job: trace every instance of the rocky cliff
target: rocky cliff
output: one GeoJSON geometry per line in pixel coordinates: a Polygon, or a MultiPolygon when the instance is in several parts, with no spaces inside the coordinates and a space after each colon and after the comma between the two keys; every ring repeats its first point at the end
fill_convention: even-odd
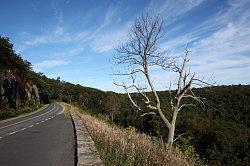
{"type": "Polygon", "coordinates": [[[40,104],[40,98],[38,89],[35,85],[31,85],[20,79],[13,71],[9,70],[0,70],[0,110],[7,106],[16,109],[23,107],[26,102],[30,101],[37,105],[40,104]]]}

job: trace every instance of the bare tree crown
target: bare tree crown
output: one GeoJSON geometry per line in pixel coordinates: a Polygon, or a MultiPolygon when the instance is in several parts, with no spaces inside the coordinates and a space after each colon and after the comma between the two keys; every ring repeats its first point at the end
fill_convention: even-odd
{"type": "Polygon", "coordinates": [[[130,84],[123,82],[119,84],[115,82],[113,83],[116,85],[124,88],[133,106],[139,110],[141,110],[140,106],[136,102],[132,97],[129,91],[130,89],[134,89],[140,94],[143,99],[143,103],[153,112],[145,113],[144,112],[143,116],[147,114],[153,114],[157,113],[160,117],[168,129],[169,133],[168,134],[167,147],[171,149],[174,139],[175,125],[178,113],[182,108],[186,106],[193,105],[192,103],[185,103],[184,98],[190,98],[203,104],[201,98],[196,96],[195,95],[192,90],[192,85],[197,84],[204,84],[208,85],[203,79],[199,79],[195,73],[191,73],[187,66],[189,61],[188,56],[190,51],[186,48],[184,55],[182,58],[180,65],[173,59],[166,56],[165,51],[159,48],[159,44],[160,40],[164,35],[162,31],[163,24],[163,20],[158,16],[152,17],[147,14],[142,16],[137,20],[136,20],[130,32],[129,36],[129,40],[119,48],[117,50],[119,54],[115,58],[115,62],[118,64],[124,64],[129,66],[131,70],[121,73],[120,71],[117,75],[125,75],[129,76],[132,80],[130,84]],[[169,90],[170,96],[171,97],[170,102],[171,108],[168,110],[163,110],[159,96],[151,77],[149,71],[151,66],[160,66],[164,69],[171,69],[178,74],[177,79],[177,89],[174,95],[170,94],[172,93],[171,87],[169,90]],[[146,82],[147,86],[142,86],[136,83],[136,75],[141,73],[146,82]],[[144,92],[148,89],[152,94],[152,100],[147,93],[144,92]],[[170,113],[172,115],[169,119],[165,116],[166,112],[170,113]]]}
{"type": "Polygon", "coordinates": [[[165,34],[162,32],[163,24],[163,19],[161,19],[158,14],[158,16],[152,17],[147,14],[141,16],[138,20],[136,20],[133,26],[130,31],[129,36],[129,41],[125,44],[122,45],[116,50],[120,53],[118,57],[117,55],[115,58],[116,63],[119,64],[138,65],[144,68],[149,67],[147,66],[159,65],[163,66],[163,62],[167,62],[165,57],[164,59],[165,51],[161,51],[161,50],[158,45],[159,45],[159,40],[164,37],[165,34]]]}

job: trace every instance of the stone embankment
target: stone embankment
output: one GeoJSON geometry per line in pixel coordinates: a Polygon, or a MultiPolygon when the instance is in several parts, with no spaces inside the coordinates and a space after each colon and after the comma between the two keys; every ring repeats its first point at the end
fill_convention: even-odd
{"type": "Polygon", "coordinates": [[[95,146],[95,144],[90,135],[87,129],[81,120],[82,119],[78,116],[80,115],[78,111],[74,109],[71,109],[70,112],[72,118],[74,123],[76,136],[77,152],[77,166],[103,166],[103,164],[101,160],[97,150],[95,146]]]}
{"type": "Polygon", "coordinates": [[[6,107],[8,108],[9,107],[17,110],[18,109],[24,106],[27,101],[31,101],[38,106],[40,104],[40,100],[39,91],[36,85],[34,84],[29,84],[17,76],[14,71],[8,70],[4,70],[0,69],[0,111],[5,109],[6,107]]]}

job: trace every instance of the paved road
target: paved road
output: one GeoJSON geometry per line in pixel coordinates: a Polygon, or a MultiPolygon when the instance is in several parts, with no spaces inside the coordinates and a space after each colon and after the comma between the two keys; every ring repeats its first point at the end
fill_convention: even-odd
{"type": "Polygon", "coordinates": [[[75,150],[74,145],[74,133],[72,123],[70,119],[64,116],[63,111],[63,107],[58,104],[54,103],[51,104],[45,109],[32,115],[31,115],[0,124],[0,165],[3,166],[70,166],[74,166],[74,154],[75,150]]]}

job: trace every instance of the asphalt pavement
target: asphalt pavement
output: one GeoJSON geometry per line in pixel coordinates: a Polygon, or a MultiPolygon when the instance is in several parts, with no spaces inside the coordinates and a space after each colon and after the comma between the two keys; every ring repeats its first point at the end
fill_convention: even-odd
{"type": "Polygon", "coordinates": [[[64,116],[63,111],[63,107],[56,103],[51,103],[47,108],[43,110],[28,116],[17,119],[12,120],[4,123],[0,123],[0,165],[3,166],[70,166],[74,166],[75,147],[74,132],[73,126],[70,118],[64,116]]]}

